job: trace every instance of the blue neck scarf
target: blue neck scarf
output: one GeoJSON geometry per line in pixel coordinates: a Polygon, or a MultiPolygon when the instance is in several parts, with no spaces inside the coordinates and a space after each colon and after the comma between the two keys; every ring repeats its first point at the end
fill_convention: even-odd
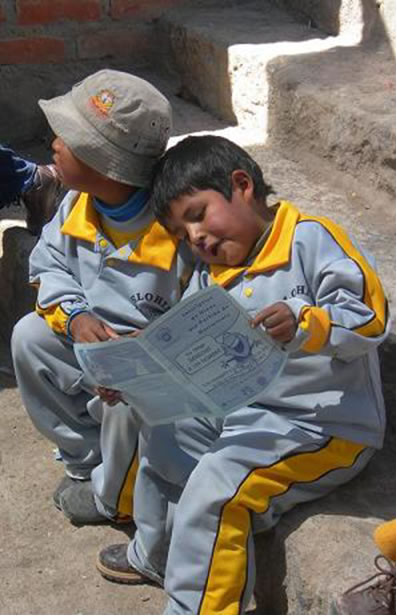
{"type": "Polygon", "coordinates": [[[148,189],[140,189],[135,192],[126,203],[118,207],[111,207],[95,197],[93,201],[96,211],[101,214],[117,222],[124,222],[133,218],[142,211],[148,200],[150,195],[148,189]]]}

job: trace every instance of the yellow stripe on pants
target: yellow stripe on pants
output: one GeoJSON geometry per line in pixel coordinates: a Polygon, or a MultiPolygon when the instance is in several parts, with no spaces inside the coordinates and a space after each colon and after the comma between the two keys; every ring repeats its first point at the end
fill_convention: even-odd
{"type": "Polygon", "coordinates": [[[308,483],[319,479],[330,471],[352,466],[358,456],[366,447],[346,440],[333,438],[322,448],[314,452],[298,453],[268,467],[256,469],[250,472],[232,499],[225,504],[223,508],[217,537],[212,556],[207,582],[201,602],[199,614],[212,615],[239,615],[240,601],[244,591],[247,560],[246,547],[251,524],[250,519],[250,512],[263,513],[269,508],[270,498],[284,494],[294,483],[308,483]]]}
{"type": "Polygon", "coordinates": [[[118,502],[118,514],[124,515],[132,517],[133,511],[133,497],[135,482],[139,464],[137,451],[136,451],[128,472],[125,480],[121,489],[118,502]]]}

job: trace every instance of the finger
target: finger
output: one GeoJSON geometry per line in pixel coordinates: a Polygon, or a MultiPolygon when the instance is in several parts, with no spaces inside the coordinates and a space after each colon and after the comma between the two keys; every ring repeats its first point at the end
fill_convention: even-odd
{"type": "Polygon", "coordinates": [[[141,334],[141,330],[135,330],[125,335],[128,337],[133,337],[131,338],[137,337],[141,334]]]}
{"type": "Polygon", "coordinates": [[[253,327],[255,327],[262,323],[266,320],[271,316],[278,313],[282,310],[284,305],[282,303],[280,309],[280,303],[276,303],[266,307],[262,310],[253,318],[251,323],[253,327]]]}
{"type": "Polygon", "coordinates": [[[252,327],[256,327],[262,323],[266,317],[268,313],[267,309],[265,309],[261,311],[251,320],[251,325],[252,327]]]}
{"type": "Polygon", "coordinates": [[[118,339],[120,337],[118,333],[112,328],[108,325],[107,324],[103,324],[103,328],[104,330],[108,336],[108,338],[114,339],[118,339]]]}
{"type": "Polygon", "coordinates": [[[274,327],[266,328],[267,333],[276,340],[280,342],[288,342],[292,340],[294,333],[289,325],[283,323],[274,327]]]}
{"type": "Polygon", "coordinates": [[[284,323],[288,320],[288,322],[290,322],[290,318],[286,319],[286,315],[280,312],[275,312],[265,317],[262,322],[263,322],[264,326],[268,329],[275,327],[284,323]]]}
{"type": "Polygon", "coordinates": [[[99,342],[106,341],[110,338],[108,334],[104,328],[102,323],[98,322],[94,324],[90,330],[89,335],[91,339],[89,340],[92,342],[99,342]]]}
{"type": "Polygon", "coordinates": [[[91,343],[99,342],[107,340],[108,338],[102,336],[97,332],[90,330],[82,333],[78,341],[78,342],[91,343]]]}

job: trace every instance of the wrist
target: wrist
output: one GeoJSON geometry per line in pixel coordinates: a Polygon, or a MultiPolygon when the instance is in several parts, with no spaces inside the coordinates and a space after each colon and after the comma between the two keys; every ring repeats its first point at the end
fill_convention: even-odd
{"type": "Polygon", "coordinates": [[[71,312],[68,318],[66,325],[66,334],[68,339],[73,341],[75,339],[74,338],[71,331],[71,325],[75,317],[76,317],[81,314],[90,312],[86,309],[82,308],[77,308],[71,312]]]}

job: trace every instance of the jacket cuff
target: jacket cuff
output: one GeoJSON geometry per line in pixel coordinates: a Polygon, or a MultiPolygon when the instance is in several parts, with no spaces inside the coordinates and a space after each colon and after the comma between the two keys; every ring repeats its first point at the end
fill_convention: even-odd
{"type": "Polygon", "coordinates": [[[299,326],[302,330],[309,332],[310,336],[308,340],[302,345],[302,350],[311,353],[316,353],[320,351],[328,341],[331,327],[331,322],[327,311],[318,307],[311,307],[307,306],[301,311],[299,326]]]}
{"type": "Polygon", "coordinates": [[[71,312],[66,323],[66,335],[69,340],[74,341],[73,337],[71,334],[70,328],[72,320],[79,314],[88,312],[90,311],[86,308],[77,308],[71,312]]]}
{"type": "Polygon", "coordinates": [[[295,337],[291,342],[284,345],[285,349],[290,352],[300,349],[306,352],[313,353],[319,352],[327,342],[330,334],[331,322],[328,313],[325,309],[309,305],[301,299],[294,298],[287,300],[283,300],[292,311],[297,321],[298,327],[295,337]]]}

